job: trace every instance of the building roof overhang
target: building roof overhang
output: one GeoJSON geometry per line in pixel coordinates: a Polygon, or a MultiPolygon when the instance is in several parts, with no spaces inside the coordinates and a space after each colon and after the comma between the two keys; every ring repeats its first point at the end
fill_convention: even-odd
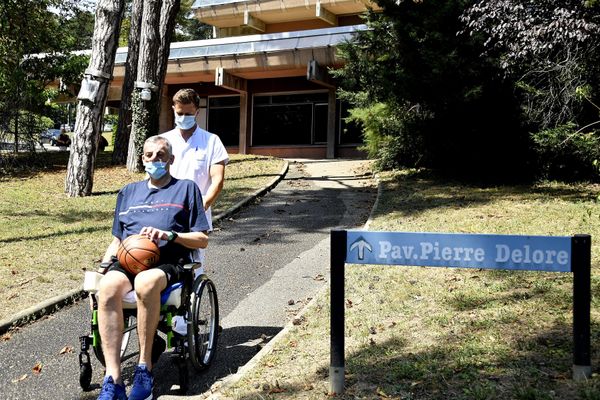
{"type": "MultiPolygon", "coordinates": [[[[342,62],[336,55],[336,46],[343,42],[351,40],[358,31],[367,30],[366,24],[292,32],[286,32],[172,43],[170,53],[165,83],[170,84],[197,82],[214,82],[217,69],[222,68],[243,79],[255,79],[306,75],[308,63],[312,60],[323,66],[339,66],[342,62]]],[[[122,80],[125,73],[125,64],[127,57],[127,48],[118,48],[113,74],[116,81],[122,80]]]]}
{"type": "Polygon", "coordinates": [[[196,16],[200,21],[218,28],[249,26],[259,30],[267,25],[272,24],[315,19],[321,19],[334,26],[337,25],[336,17],[340,16],[361,14],[370,9],[377,10],[381,9],[376,2],[369,0],[238,0],[198,0],[191,6],[196,16]]]}

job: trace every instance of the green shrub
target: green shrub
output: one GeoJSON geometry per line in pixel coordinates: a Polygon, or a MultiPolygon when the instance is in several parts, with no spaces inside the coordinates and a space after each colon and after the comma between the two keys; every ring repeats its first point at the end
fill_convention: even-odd
{"type": "Polygon", "coordinates": [[[596,181],[600,180],[599,166],[600,154],[600,131],[584,132],[578,131],[575,124],[569,123],[558,127],[531,134],[534,144],[534,149],[537,155],[538,169],[542,178],[570,181],[579,180],[591,180],[596,181]]]}
{"type": "Polygon", "coordinates": [[[367,151],[369,157],[376,159],[376,168],[383,170],[388,170],[403,167],[416,167],[423,154],[422,142],[419,137],[407,134],[407,127],[412,121],[414,117],[410,110],[406,111],[401,107],[397,107],[382,103],[376,103],[364,108],[354,108],[349,110],[350,115],[347,119],[361,126],[363,130],[364,143],[363,150],[367,151]]]}

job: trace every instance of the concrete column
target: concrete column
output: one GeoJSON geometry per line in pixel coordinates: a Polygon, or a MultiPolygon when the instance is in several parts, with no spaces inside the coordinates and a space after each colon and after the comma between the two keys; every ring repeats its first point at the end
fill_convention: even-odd
{"type": "Polygon", "coordinates": [[[328,116],[327,139],[327,145],[326,158],[331,159],[336,158],[336,150],[337,144],[335,132],[336,124],[336,93],[335,89],[330,89],[328,99],[328,116]]]}
{"type": "Polygon", "coordinates": [[[240,93],[240,117],[239,140],[239,154],[248,154],[251,140],[251,123],[252,107],[251,94],[247,92],[242,92],[244,93],[240,93]]]}

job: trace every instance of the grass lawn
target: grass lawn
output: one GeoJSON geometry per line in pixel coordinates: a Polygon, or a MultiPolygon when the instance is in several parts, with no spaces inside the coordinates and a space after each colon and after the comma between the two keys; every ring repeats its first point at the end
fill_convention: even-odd
{"type": "MultiPolygon", "coordinates": [[[[50,158],[50,168],[43,171],[32,171],[0,179],[0,319],[6,318],[49,298],[66,293],[81,286],[84,270],[95,269],[111,239],[111,229],[116,196],[120,188],[130,182],[143,179],[144,174],[131,174],[123,167],[110,166],[110,153],[104,152],[99,156],[94,178],[94,191],[92,196],[80,198],[67,198],[63,192],[68,152],[53,152],[39,156],[50,158]]],[[[271,180],[282,168],[283,160],[264,157],[232,155],[230,164],[226,169],[226,183],[221,196],[215,205],[213,213],[225,210],[271,180]]]]}
{"type": "MultiPolygon", "coordinates": [[[[587,382],[571,381],[572,351],[572,278],[570,274],[456,269],[348,265],[346,275],[346,390],[343,399],[512,399],[600,399],[600,378],[596,374],[587,382]]],[[[427,174],[401,171],[382,175],[383,192],[370,229],[401,231],[557,235],[592,234],[592,366],[595,372],[600,366],[600,245],[600,185],[546,183],[524,186],[476,186],[441,180],[427,174]]],[[[298,325],[241,381],[224,392],[227,397],[238,399],[327,399],[329,358],[329,291],[318,298],[298,325]]]]}

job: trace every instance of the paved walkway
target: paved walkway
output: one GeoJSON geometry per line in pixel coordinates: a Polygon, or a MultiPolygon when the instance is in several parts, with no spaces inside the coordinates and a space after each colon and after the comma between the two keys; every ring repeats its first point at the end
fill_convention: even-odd
{"type": "MultiPolygon", "coordinates": [[[[274,190],[251,205],[221,222],[218,230],[211,235],[210,249],[207,254],[207,268],[218,289],[223,330],[215,362],[205,373],[199,374],[192,380],[187,398],[202,395],[215,381],[224,379],[244,365],[256,354],[261,337],[274,337],[286,324],[328,281],[328,239],[330,230],[337,227],[351,228],[363,225],[370,213],[376,190],[363,162],[338,160],[332,161],[297,160],[291,163],[287,176],[274,190]]],[[[78,384],[78,336],[89,332],[89,313],[86,302],[82,301],[43,320],[26,327],[13,334],[11,339],[0,344],[0,398],[19,400],[43,397],[47,399],[95,399],[99,390],[83,393],[78,384]],[[43,370],[38,375],[31,370],[40,361],[43,370]],[[66,347],[73,351],[61,354],[61,349],[66,347]]],[[[156,383],[155,396],[162,399],[181,397],[172,389],[178,383],[171,356],[164,354],[155,369],[156,383]]],[[[129,382],[137,354],[133,345],[131,355],[123,364],[125,379],[129,382]]],[[[93,359],[94,371],[93,382],[101,382],[102,367],[93,359]]]]}

